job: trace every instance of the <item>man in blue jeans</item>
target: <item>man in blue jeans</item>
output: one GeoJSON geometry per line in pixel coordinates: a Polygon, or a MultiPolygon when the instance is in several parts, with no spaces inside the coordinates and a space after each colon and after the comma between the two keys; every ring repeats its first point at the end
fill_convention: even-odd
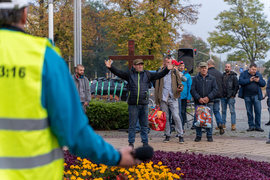
{"type": "Polygon", "coordinates": [[[128,82],[128,92],[129,90],[128,99],[129,122],[128,141],[130,146],[134,147],[135,138],[136,134],[136,126],[138,119],[140,124],[141,130],[140,134],[142,140],[143,146],[148,146],[148,111],[149,97],[148,90],[151,85],[151,81],[154,80],[159,79],[165,76],[173,67],[170,62],[168,66],[162,71],[158,73],[152,73],[143,69],[144,63],[142,59],[136,59],[133,63],[133,67],[131,70],[123,71],[117,69],[111,65],[113,61],[109,60],[104,62],[106,66],[112,73],[128,82]]]}
{"type": "Polygon", "coordinates": [[[227,63],[225,66],[225,71],[223,74],[223,80],[222,78],[223,86],[223,97],[221,98],[222,114],[222,122],[226,127],[226,119],[227,109],[227,105],[229,105],[229,107],[231,115],[231,130],[234,131],[236,130],[236,122],[235,103],[235,97],[238,91],[239,87],[238,78],[237,80],[237,75],[235,72],[231,71],[231,64],[227,63]]]}
{"type": "MultiPolygon", "coordinates": [[[[267,102],[269,117],[269,123],[270,121],[270,76],[267,82],[267,86],[266,91],[268,97],[267,102]]],[[[270,130],[269,133],[269,138],[267,142],[266,143],[266,144],[270,144],[270,130]]]]}
{"type": "Polygon", "coordinates": [[[221,123],[223,122],[222,121],[220,111],[220,102],[222,95],[223,90],[222,85],[222,73],[219,71],[215,69],[215,64],[214,60],[211,59],[207,61],[208,69],[208,74],[209,74],[215,77],[217,86],[218,88],[218,92],[216,96],[213,101],[213,110],[215,117],[217,125],[216,129],[218,130],[218,129],[220,130],[220,134],[224,134],[224,129],[226,129],[225,125],[221,123]]]}
{"type": "MultiPolygon", "coordinates": [[[[208,73],[208,68],[207,63],[203,62],[199,63],[199,68],[200,72],[195,76],[194,77],[192,81],[191,91],[191,95],[193,96],[195,104],[195,108],[199,105],[204,105],[209,107],[210,108],[211,118],[213,115],[213,100],[216,96],[218,92],[218,88],[217,86],[215,77],[209,74],[208,73]]],[[[212,134],[213,126],[213,121],[211,121],[211,128],[206,128],[206,134],[208,142],[213,142],[212,134]]],[[[195,142],[197,142],[201,141],[202,133],[202,127],[196,127],[196,135],[195,142]]]]}
{"type": "Polygon", "coordinates": [[[263,98],[261,87],[265,87],[266,83],[262,76],[258,71],[257,73],[257,66],[255,63],[251,63],[249,69],[241,73],[239,80],[239,85],[241,85],[241,87],[239,91],[239,96],[240,98],[244,98],[245,102],[246,110],[247,110],[248,122],[249,127],[246,131],[256,131],[263,132],[264,130],[260,127],[261,125],[261,101],[263,98]],[[255,122],[254,124],[253,109],[254,107],[255,117],[255,122]]]}

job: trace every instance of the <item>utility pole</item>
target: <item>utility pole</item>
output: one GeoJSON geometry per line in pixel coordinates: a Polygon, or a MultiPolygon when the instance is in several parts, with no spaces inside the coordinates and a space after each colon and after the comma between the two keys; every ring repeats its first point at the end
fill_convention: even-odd
{"type": "Polygon", "coordinates": [[[74,0],[74,69],[78,64],[82,64],[82,40],[81,23],[81,0],[74,0]]]}
{"type": "Polygon", "coordinates": [[[54,29],[53,14],[53,0],[49,0],[49,8],[48,6],[49,10],[49,39],[51,39],[54,44],[54,29]]]}

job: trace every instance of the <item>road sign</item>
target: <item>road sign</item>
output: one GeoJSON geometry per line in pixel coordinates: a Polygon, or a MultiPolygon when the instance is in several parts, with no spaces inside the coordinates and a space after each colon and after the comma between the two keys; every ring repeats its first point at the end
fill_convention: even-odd
{"type": "Polygon", "coordinates": [[[242,73],[244,69],[242,68],[241,68],[238,70],[242,73]]]}

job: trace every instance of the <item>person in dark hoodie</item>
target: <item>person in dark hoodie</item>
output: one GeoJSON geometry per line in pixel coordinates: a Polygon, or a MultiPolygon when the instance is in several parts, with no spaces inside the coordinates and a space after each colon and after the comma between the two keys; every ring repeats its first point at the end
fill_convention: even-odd
{"type": "Polygon", "coordinates": [[[151,81],[154,80],[159,79],[165,76],[173,67],[171,63],[162,71],[158,73],[154,73],[144,70],[143,67],[144,63],[142,59],[137,59],[133,61],[133,69],[126,71],[122,71],[117,69],[111,65],[113,61],[109,60],[104,62],[106,66],[112,73],[128,82],[128,100],[129,122],[129,127],[128,134],[129,132],[128,138],[129,146],[134,147],[135,138],[136,134],[136,124],[138,120],[141,128],[141,132],[140,133],[143,145],[144,146],[148,146],[148,111],[149,97],[148,90],[151,85],[151,81]]]}
{"type": "Polygon", "coordinates": [[[229,105],[229,107],[231,115],[231,130],[234,131],[236,130],[236,122],[235,103],[235,98],[239,88],[239,85],[236,73],[232,71],[231,64],[227,63],[225,66],[225,71],[223,74],[222,84],[223,86],[223,97],[221,98],[222,116],[222,122],[226,127],[226,119],[227,109],[227,105],[229,105]]]}
{"type": "Polygon", "coordinates": [[[218,92],[216,96],[214,98],[213,102],[214,102],[213,106],[213,110],[215,117],[217,125],[216,129],[218,129],[220,130],[220,134],[224,134],[224,129],[226,129],[225,125],[222,124],[222,121],[220,111],[220,101],[223,93],[221,92],[223,91],[222,86],[222,73],[219,71],[215,69],[215,64],[214,60],[211,59],[207,61],[208,67],[208,73],[213,76],[215,77],[218,88],[218,92]]]}

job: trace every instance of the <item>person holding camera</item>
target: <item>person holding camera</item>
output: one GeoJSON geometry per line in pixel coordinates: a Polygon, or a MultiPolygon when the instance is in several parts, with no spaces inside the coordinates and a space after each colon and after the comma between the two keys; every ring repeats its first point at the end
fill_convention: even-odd
{"type": "Polygon", "coordinates": [[[241,85],[239,92],[239,97],[244,99],[247,112],[249,129],[248,127],[247,131],[257,131],[261,132],[265,131],[261,128],[261,101],[263,98],[261,87],[265,87],[266,83],[262,76],[258,71],[257,73],[257,66],[255,63],[251,63],[249,69],[242,72],[239,78],[239,85],[241,85]],[[255,117],[255,122],[254,124],[253,109],[254,107],[255,117]]]}

